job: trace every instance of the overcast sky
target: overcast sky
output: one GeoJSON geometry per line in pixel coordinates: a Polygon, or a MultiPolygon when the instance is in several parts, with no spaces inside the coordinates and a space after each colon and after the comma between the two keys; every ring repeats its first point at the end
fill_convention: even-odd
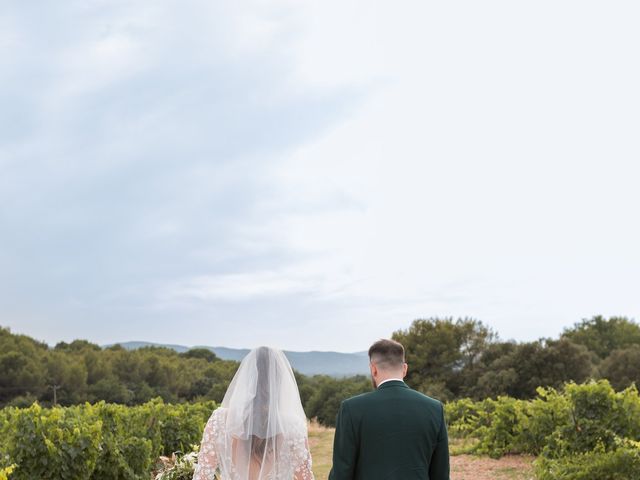
{"type": "Polygon", "coordinates": [[[579,320],[596,314],[640,317],[640,28],[640,7],[636,1],[492,1],[402,2],[147,0],[5,2],[0,10],[0,325],[51,343],[81,338],[101,344],[128,340],[249,347],[267,343],[284,349],[356,351],[423,316],[475,317],[495,329],[503,339],[529,340],[555,335],[579,320]]]}

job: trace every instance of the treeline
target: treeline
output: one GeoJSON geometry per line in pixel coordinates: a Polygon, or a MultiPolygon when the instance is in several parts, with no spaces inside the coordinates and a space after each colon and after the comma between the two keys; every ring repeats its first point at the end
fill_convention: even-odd
{"type": "Polygon", "coordinates": [[[104,401],[117,404],[138,405],[160,396],[165,402],[177,403],[188,401],[222,400],[227,387],[238,366],[237,362],[220,360],[213,352],[205,349],[193,349],[182,354],[168,348],[147,347],[136,350],[127,350],[118,345],[103,349],[99,346],[83,340],[77,340],[70,343],[59,343],[52,348],[27,336],[12,334],[8,329],[0,328],[0,406],[29,406],[36,400],[45,406],[56,403],[64,406],[86,402],[104,401]]]}
{"type": "Polygon", "coordinates": [[[395,332],[392,337],[404,344],[409,368],[407,381],[412,387],[442,400],[450,400],[467,397],[475,399],[494,398],[502,394],[521,399],[534,398],[538,386],[560,388],[564,383],[572,381],[579,383],[589,379],[608,379],[618,391],[640,381],[640,326],[632,320],[622,317],[605,318],[598,316],[582,321],[567,329],[556,339],[542,339],[531,342],[500,341],[495,332],[480,322],[472,319],[440,319],[416,320],[408,329],[395,332]]]}
{"type": "MultiPolygon", "coordinates": [[[[157,398],[169,403],[198,402],[212,400],[220,404],[239,362],[221,360],[212,352],[206,349],[192,349],[182,354],[165,347],[146,347],[134,350],[127,350],[118,345],[104,348],[83,340],[77,340],[70,343],[60,342],[52,348],[27,336],[12,334],[8,329],[0,328],[0,407],[9,406],[27,407],[37,401],[44,406],[59,405],[66,406],[103,401],[127,405],[139,405],[157,398]]],[[[310,419],[316,417],[325,424],[333,424],[340,402],[345,398],[368,390],[372,387],[370,380],[362,376],[339,379],[321,375],[310,377],[295,372],[304,407],[310,419]]]]}
{"type": "MultiPolygon", "coordinates": [[[[543,339],[532,342],[501,341],[495,332],[481,322],[471,319],[434,318],[415,320],[408,329],[395,332],[391,337],[405,344],[409,366],[407,382],[414,388],[444,401],[460,398],[484,399],[505,395],[520,399],[534,398],[538,386],[560,388],[565,382],[607,378],[618,391],[640,381],[640,326],[632,320],[622,317],[605,318],[597,316],[579,322],[555,339],[543,339]]],[[[101,401],[135,406],[160,396],[165,402],[176,403],[212,400],[220,402],[238,366],[238,362],[221,360],[208,349],[193,349],[181,354],[169,348],[153,347],[129,350],[116,345],[105,349],[86,341],[62,342],[52,348],[27,336],[12,334],[8,329],[0,328],[0,406],[29,406],[36,400],[45,406],[55,403],[66,405],[101,401]]],[[[339,379],[326,376],[311,377],[295,373],[307,416],[327,425],[333,424],[340,402],[345,398],[371,389],[371,380],[363,376],[339,379]]]]}

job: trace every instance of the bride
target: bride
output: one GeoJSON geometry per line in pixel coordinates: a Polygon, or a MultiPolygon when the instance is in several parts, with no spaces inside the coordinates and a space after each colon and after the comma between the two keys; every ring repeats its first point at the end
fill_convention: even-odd
{"type": "Polygon", "coordinates": [[[242,361],[225,395],[221,406],[214,411],[205,426],[193,480],[213,480],[215,473],[219,471],[221,480],[314,480],[307,437],[307,420],[302,407],[295,378],[289,362],[281,351],[267,347],[260,347],[251,351],[242,361]]]}

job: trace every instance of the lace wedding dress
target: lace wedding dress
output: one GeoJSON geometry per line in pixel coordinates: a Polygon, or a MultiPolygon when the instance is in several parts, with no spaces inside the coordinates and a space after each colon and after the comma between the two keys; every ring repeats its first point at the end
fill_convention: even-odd
{"type": "Polygon", "coordinates": [[[313,480],[312,462],[307,439],[307,420],[301,405],[298,389],[290,364],[282,352],[264,346],[250,352],[242,362],[226,393],[221,406],[213,412],[205,426],[193,480],[213,480],[218,472],[220,480],[313,480]]]}

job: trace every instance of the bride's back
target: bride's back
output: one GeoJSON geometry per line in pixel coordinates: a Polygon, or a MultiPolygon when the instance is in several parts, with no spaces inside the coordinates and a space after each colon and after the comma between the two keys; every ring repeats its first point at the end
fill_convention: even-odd
{"type": "Polygon", "coordinates": [[[265,347],[260,347],[250,352],[243,360],[226,393],[220,408],[213,413],[207,425],[210,429],[211,438],[222,480],[290,480],[294,478],[307,479],[313,478],[310,469],[310,457],[307,446],[306,417],[303,410],[293,372],[287,359],[281,351],[265,347]]]}

